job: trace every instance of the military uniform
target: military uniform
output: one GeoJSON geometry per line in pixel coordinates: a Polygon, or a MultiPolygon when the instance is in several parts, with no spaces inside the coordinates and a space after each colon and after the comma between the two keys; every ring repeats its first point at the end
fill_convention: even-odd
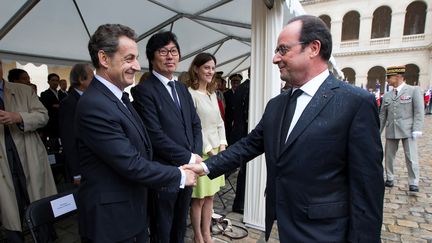
{"type": "MultiPolygon", "coordinates": [[[[394,168],[393,168],[395,156],[398,149],[399,141],[402,141],[408,173],[408,179],[411,191],[418,191],[419,176],[418,157],[416,139],[421,133],[423,125],[424,114],[422,93],[419,87],[408,85],[404,82],[391,92],[387,92],[384,96],[380,112],[380,117],[381,131],[386,130],[385,161],[386,173],[387,179],[386,186],[393,186],[394,174],[394,168]]],[[[387,76],[396,75],[405,73],[405,67],[391,67],[387,69],[387,76]]]]}

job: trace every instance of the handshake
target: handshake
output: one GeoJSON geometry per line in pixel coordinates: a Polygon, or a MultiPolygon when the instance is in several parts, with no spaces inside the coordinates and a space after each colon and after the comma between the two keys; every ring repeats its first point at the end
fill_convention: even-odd
{"type": "Polygon", "coordinates": [[[181,170],[185,172],[186,177],[185,182],[185,186],[196,186],[197,180],[197,176],[202,176],[206,174],[202,165],[202,159],[199,155],[195,154],[196,159],[194,163],[189,164],[185,164],[179,167],[181,170]]]}

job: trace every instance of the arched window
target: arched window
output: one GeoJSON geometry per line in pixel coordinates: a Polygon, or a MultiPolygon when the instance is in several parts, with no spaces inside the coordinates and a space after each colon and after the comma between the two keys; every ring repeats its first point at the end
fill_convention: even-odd
{"type": "Polygon", "coordinates": [[[406,71],[404,76],[405,78],[406,83],[410,85],[419,85],[419,71],[420,71],[418,66],[414,64],[407,64],[406,67],[406,71]]]}
{"type": "Polygon", "coordinates": [[[425,29],[425,24],[427,7],[425,2],[420,1],[415,1],[408,5],[407,9],[406,10],[404,28],[404,35],[408,35],[423,34],[425,29]]]}
{"type": "Polygon", "coordinates": [[[354,69],[347,67],[349,68],[346,68],[342,69],[343,74],[344,72],[345,80],[349,82],[349,83],[354,85],[355,84],[356,74],[354,70],[354,69]]]}
{"type": "Polygon", "coordinates": [[[384,67],[380,66],[373,66],[368,72],[367,81],[368,79],[367,86],[368,90],[372,89],[373,91],[380,90],[380,93],[384,93],[386,76],[385,75],[386,72],[384,67]]]}
{"type": "Polygon", "coordinates": [[[342,41],[358,40],[359,38],[360,18],[360,14],[356,11],[350,11],[343,17],[342,30],[342,41]]]}
{"type": "Polygon", "coordinates": [[[391,20],[391,16],[392,10],[387,6],[381,6],[374,11],[373,16],[372,26],[371,39],[378,38],[382,38],[389,37],[390,35],[391,20]]]}
{"type": "Polygon", "coordinates": [[[323,15],[319,16],[319,17],[327,26],[330,31],[331,29],[331,17],[327,15],[323,15]]]}

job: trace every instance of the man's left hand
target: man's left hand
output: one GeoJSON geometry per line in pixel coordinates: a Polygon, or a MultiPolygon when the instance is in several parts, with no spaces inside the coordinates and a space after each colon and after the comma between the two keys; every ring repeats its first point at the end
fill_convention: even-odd
{"type": "Polygon", "coordinates": [[[9,125],[20,123],[22,122],[22,118],[20,114],[16,112],[10,112],[2,110],[0,110],[0,124],[9,125]]]}

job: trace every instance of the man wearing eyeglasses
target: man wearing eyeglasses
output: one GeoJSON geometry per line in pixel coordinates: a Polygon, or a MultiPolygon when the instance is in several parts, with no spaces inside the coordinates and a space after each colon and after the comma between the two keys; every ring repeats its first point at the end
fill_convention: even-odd
{"type": "MultiPolygon", "coordinates": [[[[161,32],[152,36],[147,43],[146,50],[151,76],[146,80],[138,85],[134,94],[135,106],[142,119],[147,127],[154,151],[154,159],[163,164],[180,166],[187,163],[200,163],[202,158],[196,154],[202,154],[202,145],[201,124],[190,94],[185,85],[175,79],[174,74],[180,58],[180,48],[173,32],[161,32]]],[[[180,242],[184,242],[186,223],[191,196],[192,188],[188,187],[180,189],[173,187],[155,188],[151,193],[150,222],[150,234],[151,242],[180,242]]]]}
{"type": "Polygon", "coordinates": [[[374,96],[361,89],[336,79],[328,70],[328,61],[331,55],[332,45],[331,34],[323,21],[313,16],[303,15],[291,19],[279,35],[273,62],[279,68],[282,80],[289,82],[292,88],[269,101],[262,118],[258,125],[247,136],[224,151],[200,164],[186,166],[200,174],[208,174],[209,178],[214,178],[241,165],[259,155],[265,152],[267,169],[266,198],[266,239],[268,239],[274,220],[277,220],[280,242],[380,242],[380,234],[382,222],[384,187],[382,160],[383,155],[379,129],[378,111],[374,96]]]}

